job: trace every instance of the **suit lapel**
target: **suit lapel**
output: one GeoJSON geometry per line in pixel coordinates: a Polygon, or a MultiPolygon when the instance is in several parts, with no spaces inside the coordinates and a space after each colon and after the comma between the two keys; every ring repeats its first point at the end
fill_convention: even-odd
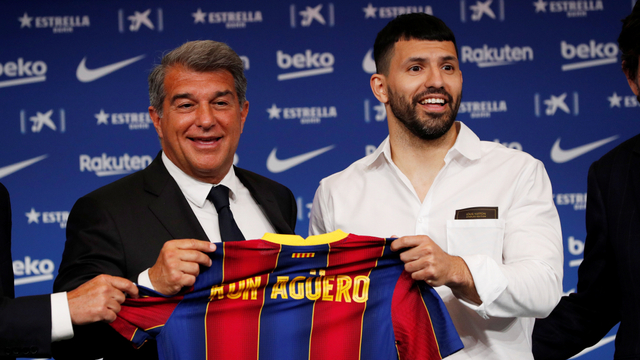
{"type": "Polygon", "coordinates": [[[169,174],[161,160],[161,152],[148,167],[144,171],[144,175],[145,191],[153,194],[158,197],[149,203],[149,208],[174,239],[192,238],[202,240],[209,240],[176,182],[169,174]]]}
{"type": "Polygon", "coordinates": [[[248,190],[258,205],[261,206],[265,214],[277,233],[284,234],[293,234],[293,231],[287,222],[283,217],[276,198],[271,191],[260,182],[255,180],[251,177],[242,169],[235,167],[235,173],[238,178],[248,190]]]}

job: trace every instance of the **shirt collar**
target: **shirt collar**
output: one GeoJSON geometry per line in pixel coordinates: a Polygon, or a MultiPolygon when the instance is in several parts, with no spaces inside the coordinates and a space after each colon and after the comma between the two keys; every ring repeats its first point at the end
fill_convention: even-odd
{"type": "MultiPolygon", "coordinates": [[[[162,161],[169,173],[177,183],[187,200],[189,201],[198,207],[202,208],[213,185],[209,183],[202,182],[190,176],[183,171],[170,160],[163,151],[162,154],[162,161]]],[[[220,183],[214,185],[224,185],[230,189],[230,199],[235,201],[237,188],[238,188],[238,180],[235,174],[234,168],[233,165],[220,183]]]]}
{"type": "Polygon", "coordinates": [[[456,141],[445,157],[445,163],[460,156],[464,157],[471,161],[479,159],[481,156],[481,141],[475,133],[463,123],[459,121],[455,122],[460,125],[460,130],[456,139],[456,141]]]}
{"type": "MultiPolygon", "coordinates": [[[[456,139],[456,141],[445,157],[445,162],[448,162],[456,157],[461,156],[471,160],[478,160],[481,156],[481,144],[480,140],[474,132],[463,123],[459,121],[455,123],[460,125],[460,130],[456,139]]],[[[393,163],[391,155],[389,136],[388,135],[378,147],[374,153],[372,153],[365,163],[367,167],[371,166],[377,162],[380,158],[385,158],[388,163],[393,163]]]]}
{"type": "Polygon", "coordinates": [[[368,167],[372,165],[378,161],[378,159],[382,158],[386,159],[390,163],[392,163],[391,152],[390,147],[389,136],[387,136],[374,152],[366,159],[365,164],[368,167]]]}

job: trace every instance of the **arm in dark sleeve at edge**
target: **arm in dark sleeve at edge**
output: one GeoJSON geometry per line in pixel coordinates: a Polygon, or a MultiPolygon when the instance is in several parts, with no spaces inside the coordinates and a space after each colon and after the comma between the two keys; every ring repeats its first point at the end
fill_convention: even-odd
{"type": "Polygon", "coordinates": [[[586,214],[587,236],[585,243],[584,259],[579,269],[578,292],[563,297],[551,314],[547,318],[536,320],[532,339],[534,359],[539,360],[567,359],[602,339],[613,326],[620,321],[619,306],[615,303],[619,298],[620,288],[615,272],[615,265],[607,234],[608,221],[603,198],[601,185],[597,176],[597,162],[590,167],[588,178],[588,201],[586,214]]]}

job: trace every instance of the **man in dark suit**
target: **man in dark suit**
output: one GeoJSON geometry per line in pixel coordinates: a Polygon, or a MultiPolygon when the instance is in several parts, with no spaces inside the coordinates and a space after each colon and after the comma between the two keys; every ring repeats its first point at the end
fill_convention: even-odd
{"type": "MultiPolygon", "coordinates": [[[[615,342],[615,359],[640,359],[640,134],[621,144],[592,164],[589,170],[586,221],[587,233],[583,263],[579,267],[577,292],[563,298],[548,318],[536,321],[533,336],[533,353],[536,360],[566,359],[599,341],[615,324],[620,323],[615,342]]],[[[631,14],[623,20],[623,28],[618,40],[622,56],[622,67],[631,88],[640,101],[638,62],[640,54],[640,1],[635,5],[631,14]]]]}
{"type": "Polygon", "coordinates": [[[0,183],[0,358],[47,356],[51,356],[51,342],[73,336],[73,332],[65,334],[65,329],[52,328],[52,301],[62,301],[67,308],[60,316],[69,324],[84,324],[96,321],[114,321],[120,305],[125,299],[124,291],[137,298],[137,289],[133,283],[127,280],[104,275],[93,279],[67,294],[41,295],[30,296],[14,299],[14,283],[11,250],[11,210],[9,194],[4,185],[0,183]]]}
{"type": "MultiPolygon", "coordinates": [[[[193,41],[169,52],[149,76],[150,105],[149,110],[163,150],[147,168],[86,195],[77,201],[70,214],[67,227],[67,240],[54,290],[67,290],[75,288],[98,274],[109,274],[124,277],[167,295],[174,295],[184,287],[193,285],[201,267],[212,264],[207,253],[215,250],[214,242],[259,238],[266,232],[293,234],[297,215],[295,199],[289,189],[257,174],[233,166],[234,156],[250,105],[245,99],[246,83],[241,58],[225,44],[212,41],[193,41]],[[222,224],[228,224],[229,217],[239,235],[228,235],[222,224]],[[229,206],[214,203],[217,190],[223,190],[223,199],[229,206]]],[[[93,330],[83,329],[77,333],[84,334],[82,341],[63,342],[60,347],[61,354],[101,356],[113,354],[114,358],[155,358],[155,344],[142,347],[147,352],[125,353],[132,345],[120,343],[125,340],[103,326],[91,326],[93,330]]]]}

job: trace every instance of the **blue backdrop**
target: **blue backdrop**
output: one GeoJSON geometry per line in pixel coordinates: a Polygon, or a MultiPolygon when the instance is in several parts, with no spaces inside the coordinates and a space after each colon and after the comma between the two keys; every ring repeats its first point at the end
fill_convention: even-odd
{"type": "MultiPolygon", "coordinates": [[[[17,296],[50,292],[63,251],[67,215],[77,198],[128,173],[145,167],[161,148],[148,115],[147,75],[163,53],[189,40],[210,39],[226,42],[242,56],[248,80],[249,115],[237,154],[237,164],[287,185],[295,194],[299,207],[297,233],[306,236],[311,204],[319,179],[341,170],[374,149],[388,133],[384,109],[369,90],[369,78],[374,69],[371,53],[376,34],[391,18],[406,12],[427,12],[442,18],[456,34],[464,83],[464,93],[458,119],[470,126],[483,140],[495,141],[526,152],[543,161],[553,183],[555,201],[562,221],[565,250],[565,292],[576,290],[577,269],[583,255],[587,171],[590,164],[622,141],[640,132],[637,103],[620,69],[620,56],[616,41],[623,17],[629,14],[636,0],[567,0],[563,1],[467,0],[452,1],[376,0],[333,2],[300,0],[278,1],[127,1],[98,2],[70,1],[63,2],[37,1],[4,3],[0,18],[0,177],[11,193],[13,217],[13,257],[17,296]],[[308,153],[305,161],[289,168],[278,161],[308,153]]],[[[610,342],[579,357],[583,359],[612,358],[614,344],[610,342]]],[[[603,342],[613,340],[614,330],[603,342]]]]}

